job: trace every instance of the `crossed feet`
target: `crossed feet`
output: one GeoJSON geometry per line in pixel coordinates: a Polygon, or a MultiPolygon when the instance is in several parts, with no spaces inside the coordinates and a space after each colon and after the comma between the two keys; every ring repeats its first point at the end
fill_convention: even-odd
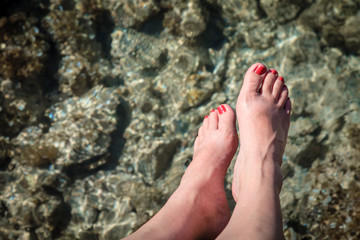
{"type": "Polygon", "coordinates": [[[248,68],[236,105],[236,117],[234,111],[229,105],[223,104],[206,116],[195,140],[193,160],[186,171],[177,190],[173,194],[163,208],[149,221],[133,234],[127,239],[270,239],[284,239],[282,225],[279,195],[282,184],[282,177],[280,169],[290,121],[291,102],[288,96],[288,90],[282,77],[273,69],[267,70],[263,64],[257,63],[248,68]],[[240,129],[240,150],[234,168],[232,188],[233,197],[236,202],[235,208],[231,216],[225,193],[224,186],[224,180],[227,169],[238,147],[238,137],[236,129],[236,118],[240,129]]]}

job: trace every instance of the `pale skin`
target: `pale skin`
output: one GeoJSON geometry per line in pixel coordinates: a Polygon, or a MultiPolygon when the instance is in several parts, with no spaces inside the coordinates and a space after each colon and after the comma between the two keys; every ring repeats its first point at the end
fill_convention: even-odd
{"type": "Polygon", "coordinates": [[[279,196],[282,184],[282,177],[280,169],[290,121],[291,104],[283,78],[278,76],[275,70],[266,71],[266,67],[259,62],[250,67],[245,75],[243,85],[236,104],[236,114],[228,104],[223,104],[206,116],[195,140],[193,160],[186,171],[178,188],[169,199],[163,208],[137,231],[124,239],[262,239],[284,239],[279,196]],[[232,187],[233,198],[237,203],[231,216],[225,193],[224,186],[224,180],[227,169],[238,147],[238,137],[236,129],[236,118],[238,122],[240,134],[240,151],[235,164],[232,187]]]}

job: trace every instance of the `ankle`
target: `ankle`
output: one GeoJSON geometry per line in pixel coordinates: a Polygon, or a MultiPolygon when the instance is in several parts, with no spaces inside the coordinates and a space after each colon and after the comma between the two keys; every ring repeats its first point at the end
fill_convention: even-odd
{"type": "Polygon", "coordinates": [[[282,186],[283,178],[279,162],[273,160],[273,158],[261,157],[245,157],[245,155],[239,154],[238,158],[242,158],[237,160],[241,164],[239,168],[240,172],[240,180],[242,188],[248,186],[256,191],[256,188],[273,189],[278,193],[280,193],[282,186]]]}
{"type": "MultiPolygon", "coordinates": [[[[206,194],[208,192],[202,187],[195,187],[190,190],[189,187],[180,185],[176,192],[172,195],[167,204],[167,210],[174,213],[176,211],[177,218],[172,221],[176,221],[177,231],[175,232],[183,232],[185,228],[188,235],[181,235],[179,239],[214,239],[219,232],[225,227],[225,223],[221,226],[221,230],[217,230],[221,224],[217,210],[209,200],[211,197],[206,194]]],[[[228,208],[228,220],[230,217],[230,211],[228,208]]],[[[224,216],[223,212],[220,216],[224,216]]]]}
{"type": "Polygon", "coordinates": [[[201,166],[201,162],[196,159],[195,158],[191,164],[185,172],[181,180],[179,188],[190,189],[196,189],[199,191],[210,186],[214,186],[214,185],[223,187],[223,183],[228,165],[224,166],[220,164],[216,165],[206,166],[206,171],[198,171],[198,169],[203,169],[203,166],[201,166]],[[199,166],[191,166],[196,164],[199,166]]]}

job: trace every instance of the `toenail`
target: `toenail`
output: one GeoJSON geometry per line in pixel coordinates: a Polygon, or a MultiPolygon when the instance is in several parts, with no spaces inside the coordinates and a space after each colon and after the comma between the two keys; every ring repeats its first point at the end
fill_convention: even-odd
{"type": "Polygon", "coordinates": [[[214,110],[214,108],[212,111],[211,109],[211,113],[216,111],[214,110]]]}
{"type": "Polygon", "coordinates": [[[280,76],[278,79],[279,79],[279,80],[284,82],[284,78],[280,76]]]}
{"type": "Polygon", "coordinates": [[[221,113],[222,115],[223,111],[221,107],[220,105],[217,109],[220,115],[221,113]]]}
{"type": "Polygon", "coordinates": [[[272,69],[269,70],[275,75],[279,74],[278,73],[276,70],[272,69]]]}
{"type": "Polygon", "coordinates": [[[208,118],[208,116],[207,114],[204,118],[204,119],[208,118]]]}
{"type": "Polygon", "coordinates": [[[256,74],[261,75],[265,73],[266,71],[266,67],[260,64],[254,69],[254,70],[256,74]]]}
{"type": "Polygon", "coordinates": [[[225,106],[223,105],[220,106],[224,113],[225,112],[227,111],[225,106]]]}

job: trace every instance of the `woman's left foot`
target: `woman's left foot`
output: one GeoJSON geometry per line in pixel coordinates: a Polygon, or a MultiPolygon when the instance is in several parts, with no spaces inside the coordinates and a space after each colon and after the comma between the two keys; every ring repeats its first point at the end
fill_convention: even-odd
{"type": "Polygon", "coordinates": [[[225,227],[230,218],[230,211],[225,193],[224,184],[224,180],[227,169],[238,147],[238,137],[236,129],[235,116],[234,110],[228,105],[223,104],[206,116],[198,132],[198,136],[195,141],[193,159],[182,178],[180,185],[162,209],[158,213],[136,232],[128,237],[128,239],[144,239],[150,236],[153,239],[215,239],[225,227]]]}
{"type": "Polygon", "coordinates": [[[229,165],[238,147],[238,137],[236,129],[235,111],[228,104],[222,104],[216,110],[212,110],[209,115],[204,118],[203,123],[198,132],[198,136],[195,141],[194,148],[193,160],[186,171],[177,190],[174,194],[174,197],[180,196],[178,198],[192,196],[195,211],[190,217],[198,222],[194,223],[202,228],[198,236],[213,239],[221,232],[228,222],[230,218],[230,211],[225,193],[224,184],[224,179],[229,165]]]}

